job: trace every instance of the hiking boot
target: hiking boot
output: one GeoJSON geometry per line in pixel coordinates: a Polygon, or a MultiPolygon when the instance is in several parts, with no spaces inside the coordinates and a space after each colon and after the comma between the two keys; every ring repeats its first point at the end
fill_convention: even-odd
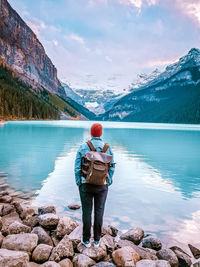
{"type": "Polygon", "coordinates": [[[98,241],[94,241],[93,244],[95,248],[98,248],[100,244],[100,240],[98,241]]]}
{"type": "Polygon", "coordinates": [[[82,236],[81,238],[81,242],[85,247],[90,248],[91,246],[91,242],[88,240],[84,242],[82,236]]]}

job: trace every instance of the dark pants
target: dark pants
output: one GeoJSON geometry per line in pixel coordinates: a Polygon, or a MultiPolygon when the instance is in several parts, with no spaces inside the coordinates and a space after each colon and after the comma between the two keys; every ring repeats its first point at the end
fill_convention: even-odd
{"type": "Polygon", "coordinates": [[[94,239],[95,241],[99,241],[101,236],[101,230],[103,222],[103,218],[105,203],[108,191],[108,186],[106,185],[95,185],[84,183],[79,186],[80,197],[81,199],[82,209],[83,231],[83,240],[84,242],[90,239],[91,235],[91,218],[93,203],[93,198],[94,200],[94,228],[93,226],[94,232],[94,239]]]}

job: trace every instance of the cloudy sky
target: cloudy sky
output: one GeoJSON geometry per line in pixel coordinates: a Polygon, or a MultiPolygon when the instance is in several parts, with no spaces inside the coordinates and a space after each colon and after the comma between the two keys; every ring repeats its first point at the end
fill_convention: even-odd
{"type": "Polygon", "coordinates": [[[200,48],[200,0],[33,0],[8,0],[11,5],[34,31],[43,45],[48,55],[58,70],[58,75],[61,80],[67,80],[73,88],[82,88],[95,89],[93,88],[122,90],[130,85],[140,73],[149,73],[156,68],[163,69],[168,65],[187,53],[193,47],[200,48]]]}

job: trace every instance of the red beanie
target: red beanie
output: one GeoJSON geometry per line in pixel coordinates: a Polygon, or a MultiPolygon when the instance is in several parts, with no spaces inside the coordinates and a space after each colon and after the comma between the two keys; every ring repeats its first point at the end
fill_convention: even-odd
{"type": "Polygon", "coordinates": [[[96,123],[92,125],[91,128],[91,135],[94,137],[100,137],[102,134],[102,125],[98,123],[96,123]]]}

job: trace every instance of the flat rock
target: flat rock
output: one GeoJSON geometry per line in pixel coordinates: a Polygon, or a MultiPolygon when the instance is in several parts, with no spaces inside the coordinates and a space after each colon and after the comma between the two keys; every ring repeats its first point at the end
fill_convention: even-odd
{"type": "Polygon", "coordinates": [[[60,265],[54,261],[50,261],[46,262],[39,266],[42,267],[60,267],[60,265]]]}
{"type": "Polygon", "coordinates": [[[188,244],[189,247],[195,259],[196,259],[200,258],[200,248],[198,248],[190,244],[188,244]]]}
{"type": "Polygon", "coordinates": [[[13,222],[13,223],[9,225],[8,229],[8,233],[11,234],[27,233],[30,233],[31,232],[31,228],[30,227],[23,224],[17,221],[13,222]]]}
{"type": "Polygon", "coordinates": [[[20,234],[15,234],[6,236],[3,240],[2,247],[3,248],[11,250],[25,251],[29,253],[31,253],[33,250],[37,245],[38,240],[38,236],[36,234],[28,233],[24,233],[20,234]]]}
{"type": "Polygon", "coordinates": [[[74,210],[80,209],[81,205],[77,204],[71,204],[67,206],[69,207],[67,208],[74,210]]]}
{"type": "Polygon", "coordinates": [[[73,265],[70,259],[66,258],[66,259],[61,260],[59,263],[60,266],[63,267],[73,267],[73,265]]]}
{"type": "Polygon", "coordinates": [[[98,248],[94,248],[93,246],[89,248],[86,248],[83,244],[79,243],[77,247],[77,250],[81,253],[96,261],[98,261],[102,259],[107,255],[106,250],[99,246],[98,248]]]}
{"type": "Polygon", "coordinates": [[[136,267],[170,267],[170,265],[168,261],[162,260],[155,260],[157,261],[149,260],[141,260],[136,263],[136,267]]]}
{"type": "Polygon", "coordinates": [[[153,249],[157,251],[161,249],[162,248],[162,244],[160,240],[160,239],[153,235],[150,235],[148,236],[144,238],[143,237],[142,243],[142,247],[147,248],[153,249]]]}
{"type": "Polygon", "coordinates": [[[189,255],[184,251],[180,248],[176,246],[170,247],[170,249],[175,253],[177,257],[179,262],[179,266],[183,266],[188,267],[186,266],[191,266],[192,262],[191,260],[191,256],[189,255]]]}
{"type": "Polygon", "coordinates": [[[139,260],[140,260],[140,256],[139,255],[132,247],[127,246],[116,250],[112,253],[112,257],[114,262],[117,266],[132,266],[134,267],[139,260]]]}
{"type": "Polygon", "coordinates": [[[9,267],[27,267],[29,259],[29,257],[27,253],[26,252],[16,251],[9,250],[5,249],[0,249],[0,266],[9,267]]]}
{"type": "Polygon", "coordinates": [[[68,236],[78,225],[78,223],[76,221],[69,217],[65,216],[64,216],[60,218],[56,229],[56,235],[60,238],[61,238],[65,235],[67,234],[68,236]]]}
{"type": "Polygon", "coordinates": [[[96,262],[86,255],[82,254],[76,254],[73,259],[73,266],[76,267],[88,267],[92,266],[96,264],[96,262]]]}
{"type": "Polygon", "coordinates": [[[171,266],[172,267],[178,267],[179,263],[178,264],[178,259],[175,253],[170,249],[162,249],[160,250],[156,253],[156,254],[159,260],[160,259],[165,260],[169,262],[171,266]]]}
{"type": "Polygon", "coordinates": [[[53,213],[56,214],[56,207],[52,205],[50,206],[42,206],[38,208],[38,214],[40,215],[49,213],[53,213]]]}
{"type": "Polygon", "coordinates": [[[60,262],[63,258],[68,257],[72,257],[74,254],[73,246],[72,242],[66,234],[60,242],[59,242],[57,246],[53,248],[51,255],[49,259],[52,261],[60,262]]]}
{"type": "Polygon", "coordinates": [[[38,244],[45,244],[51,246],[53,246],[53,243],[51,238],[48,234],[42,227],[38,226],[39,227],[34,227],[31,233],[33,233],[37,235],[38,237],[38,244]]]}
{"type": "Polygon", "coordinates": [[[59,217],[56,214],[52,213],[47,213],[45,214],[39,215],[39,224],[43,226],[43,227],[48,229],[52,229],[56,228],[57,225],[59,221],[59,217]]]}
{"type": "Polygon", "coordinates": [[[44,244],[39,244],[34,250],[32,253],[32,260],[36,262],[41,263],[47,261],[48,261],[49,258],[52,250],[53,248],[54,247],[44,244]]]}
{"type": "Polygon", "coordinates": [[[123,240],[127,240],[131,241],[135,244],[138,245],[141,241],[144,236],[144,232],[143,229],[142,229],[138,227],[134,228],[133,228],[129,230],[125,233],[120,236],[121,239],[123,240]]]}
{"type": "Polygon", "coordinates": [[[119,240],[116,244],[116,248],[120,248],[125,246],[129,246],[133,248],[139,255],[141,259],[157,260],[158,259],[156,255],[156,251],[155,251],[151,249],[139,247],[137,246],[132,242],[128,240],[119,240]]]}

